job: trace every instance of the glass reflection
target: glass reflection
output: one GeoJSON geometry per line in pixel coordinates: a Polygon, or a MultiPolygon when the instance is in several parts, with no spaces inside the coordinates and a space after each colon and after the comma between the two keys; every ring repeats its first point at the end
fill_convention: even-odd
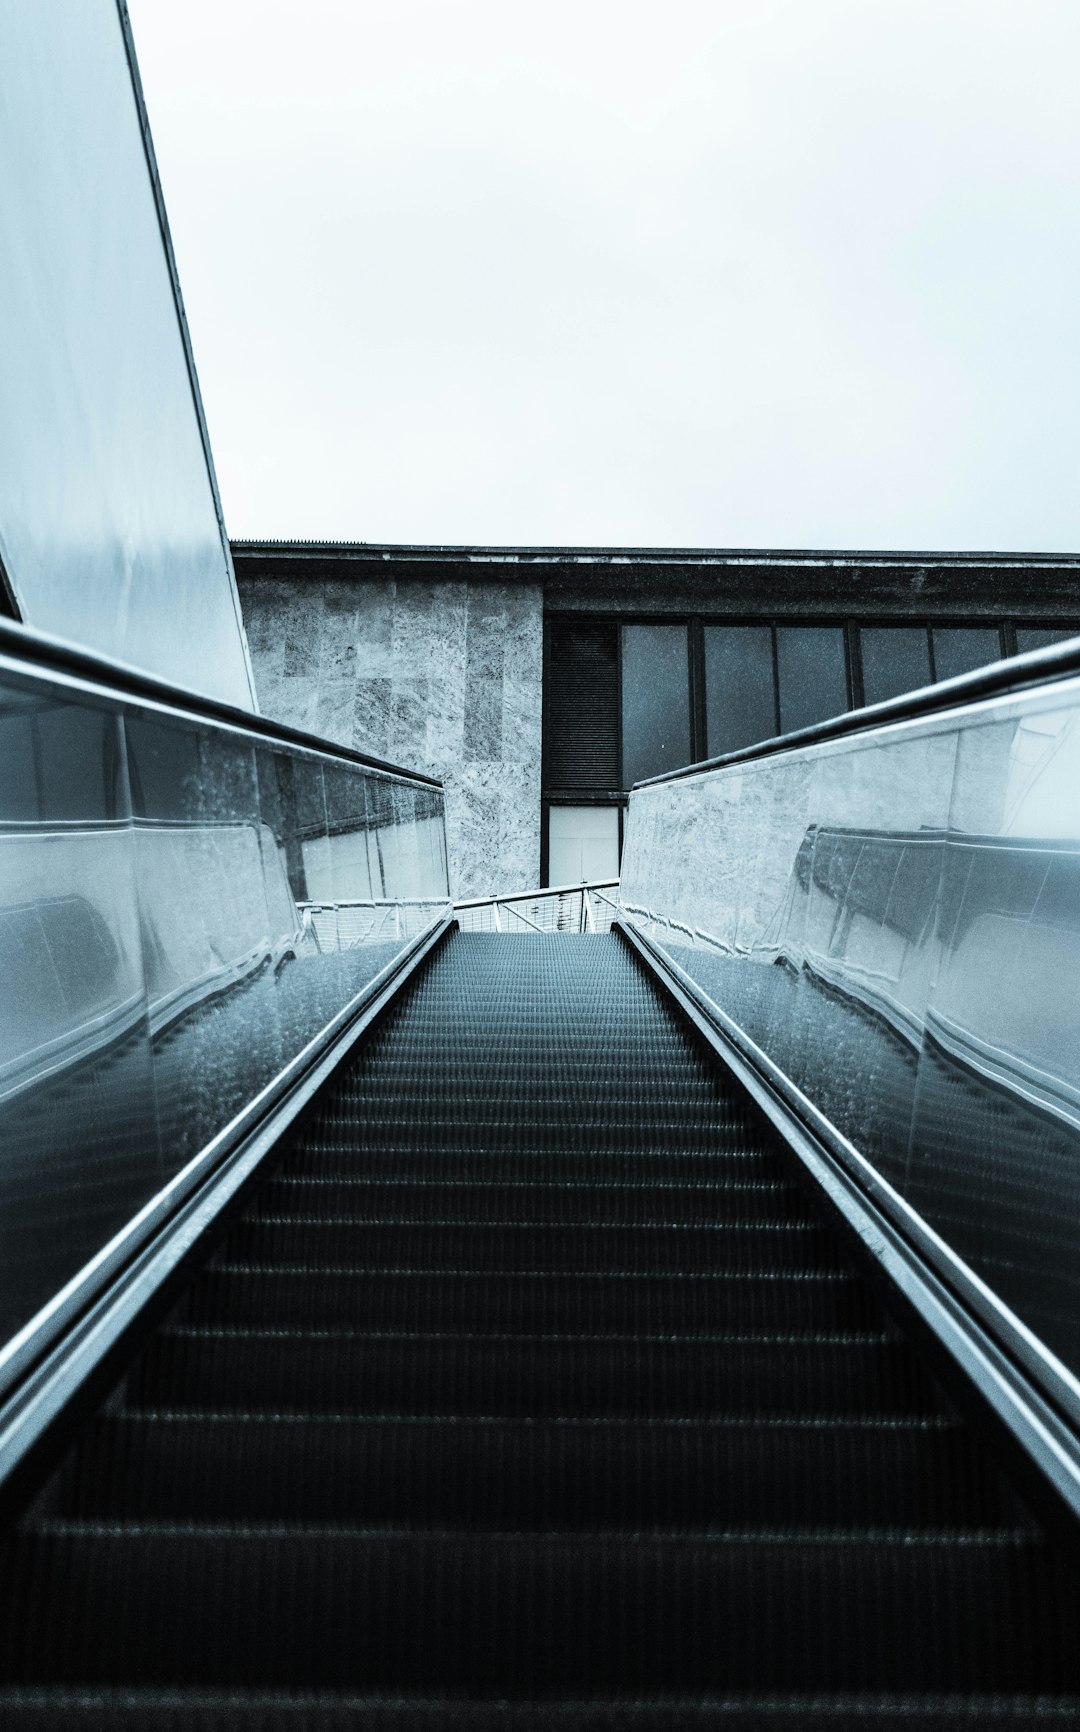
{"type": "Polygon", "coordinates": [[[639,780],[682,766],[691,760],[688,633],[685,625],[625,625],[622,630],[622,786],[627,789],[639,780]]]}
{"type": "Polygon", "coordinates": [[[119,1230],[137,1201],[158,1189],[162,1180],[136,888],[136,866],[120,717],[101,704],[68,701],[61,691],[8,676],[0,690],[0,958],[5,986],[0,1005],[0,1326],[5,1340],[78,1270],[88,1253],[119,1230]]]}
{"type": "Polygon", "coordinates": [[[706,626],[703,631],[706,687],[707,756],[717,756],[758,743],[777,734],[772,632],[769,626],[706,626]]]}
{"type": "Polygon", "coordinates": [[[168,1176],[180,1169],[272,1075],[279,1043],[254,1010],[267,995],[258,982],[276,963],[280,936],[271,930],[266,900],[253,744],[213,729],[134,710],[126,721],[133,804],[140,915],[164,1162],[168,1176]],[[197,1089],[185,1083],[198,1076],[197,1089]]]}
{"type": "Polygon", "coordinates": [[[1080,1201],[1080,680],[640,789],[631,799],[619,903],[765,1051],[1065,1362],[1080,1370],[1080,1275],[1073,1252],[1080,1201]]]}
{"type": "Polygon", "coordinates": [[[0,1343],[10,1338],[183,1167],[216,1139],[420,933],[449,911],[442,792],[359,764],[273,743],[193,716],[86,696],[33,675],[9,674],[0,690],[0,957],[8,987],[0,1007],[0,1268],[0,1343]]]}
{"type": "Polygon", "coordinates": [[[999,632],[996,627],[934,627],[932,633],[935,673],[936,681],[946,680],[990,664],[1000,659],[1002,652],[999,632]]]}
{"type": "Polygon", "coordinates": [[[928,633],[926,627],[890,627],[870,628],[862,627],[859,632],[865,704],[871,705],[927,685],[931,680],[928,633]]]}
{"type": "Polygon", "coordinates": [[[776,628],[776,639],[781,733],[790,733],[843,713],[850,706],[843,629],[839,627],[781,625],[776,628]]]}
{"type": "Polygon", "coordinates": [[[1075,626],[1063,627],[1029,627],[1017,626],[1015,633],[1018,653],[1023,653],[1050,646],[1067,640],[1077,634],[1075,626]]]}

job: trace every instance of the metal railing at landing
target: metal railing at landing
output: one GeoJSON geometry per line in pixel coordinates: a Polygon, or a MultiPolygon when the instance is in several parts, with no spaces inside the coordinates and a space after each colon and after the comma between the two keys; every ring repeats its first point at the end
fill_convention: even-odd
{"type": "Polygon", "coordinates": [[[462,932],[499,933],[515,935],[542,933],[582,934],[609,932],[617,910],[618,880],[585,883],[455,902],[454,911],[462,932]]]}

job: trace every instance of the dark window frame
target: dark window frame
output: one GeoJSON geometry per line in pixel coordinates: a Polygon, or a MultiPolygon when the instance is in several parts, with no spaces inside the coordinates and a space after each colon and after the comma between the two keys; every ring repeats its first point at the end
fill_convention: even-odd
{"type": "MultiPolygon", "coordinates": [[[[818,626],[842,629],[849,710],[864,707],[865,699],[860,632],[861,628],[912,627],[925,629],[932,683],[938,683],[933,637],[934,629],[996,629],[1002,660],[1019,654],[1015,632],[1019,629],[1075,631],[1080,636],[1080,624],[1059,619],[963,613],[903,615],[772,612],[679,612],[635,608],[624,612],[551,609],[544,617],[544,705],[547,701],[550,644],[548,624],[607,624],[617,627],[616,716],[617,762],[621,779],[623,760],[622,696],[623,628],[628,625],[683,625],[687,628],[689,705],[692,763],[707,758],[707,714],[704,633],[707,626],[767,626],[771,632],[775,734],[780,734],[780,699],[777,628],[783,626],[818,626]]],[[[552,806],[616,805],[619,809],[619,848],[621,860],[629,789],[544,785],[541,791],[541,883],[547,885],[549,857],[548,814],[552,806]]]]}
{"type": "Polygon", "coordinates": [[[627,627],[654,626],[684,627],[686,634],[687,664],[687,705],[690,757],[689,761],[694,762],[704,755],[704,734],[699,738],[696,726],[695,689],[696,679],[703,685],[703,673],[695,675],[694,660],[695,656],[694,625],[699,616],[668,616],[655,617],[620,616],[618,622],[617,690],[618,702],[617,732],[618,740],[618,763],[620,788],[627,796],[630,788],[626,785],[623,728],[623,692],[624,642],[627,627]]]}
{"type": "Polygon", "coordinates": [[[1008,622],[1011,641],[1010,656],[1028,652],[1020,651],[1016,639],[1017,629],[1026,630],[1064,632],[1069,635],[1080,635],[1080,625],[1075,622],[1040,618],[1018,618],[1014,615],[1008,622]]]}
{"type": "MultiPolygon", "coordinates": [[[[852,707],[864,707],[868,701],[865,695],[865,680],[861,631],[866,630],[923,630],[926,640],[930,684],[936,683],[936,676],[933,643],[933,630],[935,626],[946,630],[954,624],[949,620],[929,620],[911,617],[860,617],[850,622],[852,627],[848,652],[859,660],[860,692],[861,703],[852,707]]],[[[974,623],[967,620],[966,625],[974,623]]]]}
{"type": "Polygon", "coordinates": [[[807,617],[794,615],[772,616],[766,623],[771,625],[773,635],[774,691],[777,731],[777,738],[782,731],[779,656],[777,632],[781,627],[798,628],[820,628],[840,631],[842,635],[844,677],[847,700],[845,713],[855,707],[854,695],[852,642],[848,619],[827,615],[807,617]]]}
{"type": "Polygon", "coordinates": [[[935,685],[942,678],[937,671],[934,632],[938,630],[996,630],[998,635],[999,659],[1006,659],[1016,654],[1014,625],[1012,619],[974,618],[969,616],[965,618],[951,618],[931,619],[928,623],[930,638],[931,664],[935,685]]]}
{"type": "MultiPolygon", "coordinates": [[[[622,696],[623,627],[641,625],[684,625],[687,629],[691,762],[703,761],[707,755],[707,728],[704,641],[704,627],[727,626],[769,627],[771,635],[773,670],[773,706],[776,735],[780,732],[779,678],[776,630],[782,626],[818,626],[842,630],[849,709],[856,707],[855,679],[856,655],[853,651],[852,627],[878,621],[856,619],[831,613],[811,616],[783,613],[741,613],[680,612],[640,609],[619,613],[553,609],[545,614],[544,651],[544,683],[547,688],[550,648],[549,625],[610,623],[618,628],[618,649],[616,679],[616,715],[617,759],[621,779],[623,762],[622,696]]],[[[629,788],[603,789],[545,784],[544,799],[556,804],[610,803],[613,798],[625,804],[629,788]]]]}
{"type": "MultiPolygon", "coordinates": [[[[783,617],[741,616],[730,615],[718,616],[700,614],[694,616],[700,657],[698,674],[701,696],[700,721],[700,734],[696,742],[700,750],[699,762],[717,754],[709,750],[707,704],[708,681],[705,659],[705,630],[718,627],[767,629],[769,633],[772,673],[772,704],[774,737],[780,733],[779,660],[777,645],[777,626],[785,622],[783,617]]],[[[842,622],[828,620],[820,623],[835,625],[842,622]]],[[[845,638],[845,671],[847,668],[847,651],[845,638]]]]}
{"type": "MultiPolygon", "coordinates": [[[[866,702],[862,665],[862,643],[858,634],[864,629],[874,629],[923,627],[927,634],[929,662],[932,684],[939,683],[933,637],[934,630],[960,630],[985,629],[998,631],[1000,660],[1016,654],[1014,618],[961,615],[940,616],[868,615],[849,618],[850,652],[858,665],[859,685],[859,702],[851,707],[864,707],[866,702]]],[[[1025,627],[1033,623],[1025,620],[1018,622],[1025,627]]]]}
{"type": "Polygon", "coordinates": [[[622,652],[621,621],[606,614],[562,613],[555,611],[544,616],[543,629],[541,711],[541,789],[557,788],[560,795],[567,795],[557,803],[583,804],[590,802],[585,797],[598,791],[594,786],[569,783],[552,783],[547,780],[548,760],[548,707],[556,682],[552,676],[554,631],[548,627],[563,627],[571,622],[592,627],[605,626],[612,630],[615,638],[615,762],[621,775],[622,749],[622,652]]]}

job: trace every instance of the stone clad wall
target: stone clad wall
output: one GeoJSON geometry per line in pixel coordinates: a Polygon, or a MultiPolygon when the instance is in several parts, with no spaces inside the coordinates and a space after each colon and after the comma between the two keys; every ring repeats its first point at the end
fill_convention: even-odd
{"type": "Polygon", "coordinates": [[[458,898],[533,887],[539,884],[543,589],[537,584],[384,578],[246,576],[241,568],[237,576],[260,708],[268,716],[444,780],[452,890],[458,898]]]}

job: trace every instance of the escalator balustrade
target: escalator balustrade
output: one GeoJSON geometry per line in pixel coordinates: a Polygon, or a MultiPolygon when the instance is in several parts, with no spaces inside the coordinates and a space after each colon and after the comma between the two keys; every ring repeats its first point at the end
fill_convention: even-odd
{"type": "Polygon", "coordinates": [[[617,936],[512,940],[456,934],[437,952],[275,1160],[222,1241],[2,1549],[0,1724],[14,1728],[618,1727],[818,1728],[1080,1725],[1080,1595],[1074,1571],[998,1471],[982,1433],[950,1406],[780,1139],[763,1128],[735,1081],[704,1052],[617,936]]]}

